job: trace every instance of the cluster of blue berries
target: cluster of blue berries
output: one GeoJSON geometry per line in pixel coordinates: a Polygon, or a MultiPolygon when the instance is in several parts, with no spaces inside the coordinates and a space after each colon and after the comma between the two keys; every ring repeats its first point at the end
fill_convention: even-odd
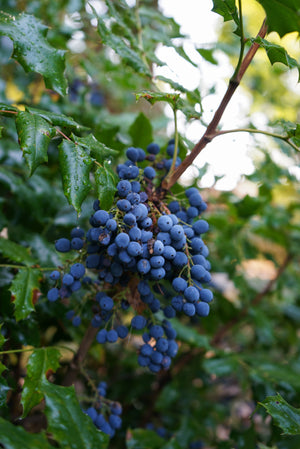
{"type": "Polygon", "coordinates": [[[92,420],[96,427],[106,434],[112,438],[115,434],[116,430],[120,429],[122,425],[122,407],[120,403],[111,401],[106,399],[107,389],[107,385],[104,381],[99,383],[97,390],[98,397],[94,405],[83,411],[92,419],[92,420]]]}
{"type": "MultiPolygon", "coordinates": [[[[89,292],[92,305],[90,309],[90,319],[93,327],[99,329],[95,338],[100,344],[114,343],[119,339],[125,339],[131,331],[142,335],[143,343],[139,350],[138,361],[139,365],[155,373],[170,367],[171,361],[178,351],[176,333],[169,320],[178,315],[205,317],[209,314],[210,306],[213,296],[211,289],[202,286],[211,282],[210,264],[207,258],[209,251],[201,237],[209,228],[208,223],[199,216],[208,207],[196,188],[190,188],[185,191],[186,198],[179,201],[171,196],[171,200],[167,200],[168,196],[160,187],[160,182],[170,168],[169,159],[160,158],[160,148],[155,142],[147,146],[147,153],[140,148],[129,147],[126,152],[127,160],[116,167],[119,178],[113,207],[108,211],[102,210],[97,199],[93,205],[94,211],[90,219],[90,229],[86,232],[80,228],[74,228],[69,239],[59,238],[54,245],[59,252],[77,251],[77,261],[67,271],[55,270],[49,276],[56,283],[48,292],[48,300],[53,301],[70,297],[75,291],[77,295],[81,287],[89,292]],[[157,312],[163,312],[163,318],[157,312]]],[[[76,327],[80,324],[83,308],[82,303],[66,313],[76,327]]],[[[167,154],[172,157],[174,153],[174,142],[170,141],[167,148],[167,154]]]]}

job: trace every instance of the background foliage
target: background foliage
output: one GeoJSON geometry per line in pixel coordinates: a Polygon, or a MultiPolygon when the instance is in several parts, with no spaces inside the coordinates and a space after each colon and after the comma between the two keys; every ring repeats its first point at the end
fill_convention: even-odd
{"type": "MultiPolygon", "coordinates": [[[[190,91],[172,80],[155,76],[155,67],[162,65],[155,51],[159,43],[172,48],[191,65],[199,65],[185,51],[184,38],[177,23],[161,14],[158,2],[144,0],[130,8],[125,1],[103,3],[100,12],[80,0],[25,2],[10,0],[0,3],[1,65],[0,92],[0,185],[2,194],[0,200],[0,290],[1,345],[0,382],[0,444],[5,448],[33,447],[90,448],[192,448],[287,449],[298,448],[300,443],[300,356],[299,352],[300,288],[299,256],[300,240],[299,161],[300,129],[296,118],[300,100],[289,87],[289,69],[299,71],[299,52],[290,49],[289,38],[300,30],[299,8],[294,0],[277,1],[275,9],[268,1],[259,0],[262,20],[266,12],[269,31],[276,31],[258,42],[266,49],[258,52],[250,66],[243,84],[244,91],[251,94],[253,116],[249,115],[247,129],[252,129],[251,156],[255,168],[251,174],[242,177],[233,192],[215,189],[218,177],[201,193],[209,206],[204,216],[212,226],[207,238],[213,275],[214,299],[209,317],[196,321],[176,322],[176,329],[180,338],[180,350],[172,369],[155,376],[137,367],[135,356],[138,338],[104,348],[96,343],[90,349],[73,388],[64,386],[71,361],[85,334],[84,326],[76,328],[65,318],[66,306],[47,301],[48,272],[69,257],[56,253],[53,241],[67,235],[75,225],[85,225],[90,217],[93,199],[98,197],[103,208],[110,208],[115,190],[114,166],[124,159],[125,149],[131,145],[144,147],[154,139],[165,148],[170,135],[166,131],[170,119],[167,107],[180,111],[178,115],[185,124],[197,119],[205,126],[202,103],[206,97],[216,95],[214,87],[207,93],[200,88],[190,91]],[[93,394],[93,383],[108,381],[108,397],[123,404],[123,427],[110,442],[81,410],[93,394]],[[266,112],[262,130],[252,118],[257,110],[266,112]],[[261,138],[260,130],[266,131],[266,138],[261,138]]],[[[240,35],[248,38],[246,49],[254,40],[259,29],[252,16],[254,2],[244,1],[243,31],[238,7],[242,2],[213,0],[213,12],[223,16],[219,42],[215,46],[198,48],[201,68],[219,64],[221,53],[236,67],[240,50],[240,35]]],[[[207,163],[202,169],[195,165],[188,184],[201,187],[201,177],[211,169],[207,163]]],[[[195,146],[183,133],[179,138],[181,158],[195,146]]],[[[171,188],[174,194],[182,194],[188,183],[175,185],[171,188]]]]}

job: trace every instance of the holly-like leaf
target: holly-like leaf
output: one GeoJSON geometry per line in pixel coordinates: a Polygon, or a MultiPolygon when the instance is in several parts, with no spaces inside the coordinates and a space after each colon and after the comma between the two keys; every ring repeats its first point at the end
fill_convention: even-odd
{"type": "Polygon", "coordinates": [[[109,210],[113,202],[114,196],[116,189],[117,179],[115,174],[110,167],[106,162],[103,167],[98,167],[95,173],[95,180],[96,184],[97,196],[100,202],[100,206],[102,209],[109,210]]]}
{"type": "Polygon", "coordinates": [[[238,10],[237,9],[235,0],[213,0],[213,5],[212,11],[222,16],[225,22],[227,21],[234,20],[237,26],[235,33],[238,34],[240,33],[239,29],[240,25],[238,10]]]}
{"type": "Polygon", "coordinates": [[[34,305],[38,298],[39,294],[39,280],[41,279],[41,275],[40,271],[36,269],[26,268],[21,268],[12,283],[10,289],[12,297],[15,307],[15,317],[17,321],[24,319],[34,310],[34,305]]]}
{"type": "Polygon", "coordinates": [[[108,147],[96,139],[96,137],[92,134],[87,135],[89,136],[83,137],[78,137],[72,134],[72,138],[74,142],[89,150],[89,154],[100,163],[101,163],[108,158],[116,156],[118,153],[117,151],[108,147]]]}
{"type": "Polygon", "coordinates": [[[74,387],[64,387],[51,384],[48,382],[44,382],[43,388],[46,404],[45,413],[48,420],[48,431],[52,434],[53,438],[59,442],[62,447],[77,449],[103,449],[107,448],[109,437],[105,434],[96,428],[91,419],[82,410],[77,399],[75,392],[74,387]],[[65,430],[70,428],[70,432],[65,430]]]}
{"type": "Polygon", "coordinates": [[[171,79],[163,76],[161,75],[159,75],[155,78],[169,84],[172,88],[179,91],[183,93],[186,93],[187,91],[187,89],[183,87],[180,83],[178,83],[171,79]]]}
{"type": "Polygon", "coordinates": [[[300,410],[293,407],[284,400],[280,394],[275,395],[277,396],[268,396],[265,400],[259,404],[264,407],[274,420],[274,423],[278,426],[283,430],[283,434],[288,435],[300,435],[300,410]]]}
{"type": "Polygon", "coordinates": [[[14,46],[13,57],[22,65],[26,72],[33,71],[40,73],[44,78],[46,87],[54,90],[61,95],[65,95],[67,91],[67,82],[64,75],[65,65],[65,51],[61,50],[57,50],[50,45],[46,39],[47,31],[47,27],[33,16],[23,13],[14,16],[4,12],[0,12],[0,34],[7,36],[13,41],[14,46]]]}
{"type": "Polygon", "coordinates": [[[299,33],[300,31],[300,19],[299,0],[256,0],[261,4],[265,10],[267,16],[268,32],[275,31],[282,37],[286,34],[290,33],[295,31],[299,33]]]}
{"type": "Polygon", "coordinates": [[[98,32],[104,44],[108,46],[114,50],[120,57],[123,63],[131,67],[136,73],[140,73],[151,77],[149,69],[137,51],[130,46],[126,41],[123,36],[118,36],[107,26],[102,17],[97,14],[93,7],[93,11],[98,21],[98,32]]]}
{"type": "Polygon", "coordinates": [[[51,372],[55,372],[59,366],[60,352],[54,348],[41,348],[34,351],[29,358],[27,366],[27,373],[24,384],[23,389],[21,402],[23,407],[23,416],[24,418],[34,406],[40,403],[43,398],[43,384],[46,380],[46,376],[51,372]]]}
{"type": "Polygon", "coordinates": [[[63,140],[59,147],[59,159],[62,176],[63,186],[63,191],[69,202],[79,214],[82,202],[86,197],[91,187],[89,176],[93,162],[92,158],[88,154],[86,150],[81,145],[77,145],[71,141],[63,140]]]}
{"type": "Polygon", "coordinates": [[[8,239],[0,238],[0,253],[6,258],[14,262],[15,262],[30,266],[37,262],[30,254],[28,249],[8,239]]]}
{"type": "Polygon", "coordinates": [[[9,105],[8,105],[4,103],[0,103],[0,114],[1,114],[5,116],[12,117],[15,115],[13,114],[18,112],[18,110],[16,107],[9,105]]]}
{"type": "Polygon", "coordinates": [[[146,99],[151,105],[155,104],[157,102],[163,101],[169,103],[173,108],[176,107],[178,101],[180,97],[180,95],[176,93],[169,93],[157,92],[149,91],[145,91],[143,92],[134,94],[136,95],[136,99],[138,100],[142,98],[146,99]]]}
{"type": "Polygon", "coordinates": [[[18,113],[16,120],[16,126],[20,145],[25,159],[30,171],[30,175],[32,175],[36,168],[43,163],[48,161],[48,156],[47,152],[51,137],[51,127],[49,123],[39,116],[31,114],[25,111],[18,113]]]}
{"type": "Polygon", "coordinates": [[[286,65],[289,69],[297,68],[299,73],[298,80],[299,83],[300,79],[300,65],[295,59],[291,57],[283,47],[279,45],[271,43],[265,39],[258,37],[252,41],[259,43],[261,47],[265,49],[268,57],[272,65],[277,62],[286,65]]]}
{"type": "Polygon", "coordinates": [[[50,123],[54,126],[61,126],[59,127],[65,128],[72,131],[81,131],[90,129],[86,127],[79,124],[71,117],[67,116],[63,114],[56,113],[51,111],[47,111],[27,106],[26,110],[32,114],[38,115],[39,116],[50,123]]]}
{"type": "Polygon", "coordinates": [[[0,417],[0,442],[4,447],[6,449],[22,449],[26,448],[43,449],[53,449],[53,447],[48,441],[44,433],[29,433],[25,431],[23,427],[14,425],[8,421],[0,417]]]}
{"type": "Polygon", "coordinates": [[[146,148],[148,144],[152,142],[153,140],[152,127],[151,123],[147,117],[142,113],[140,113],[130,127],[129,133],[132,138],[132,144],[137,147],[146,148]]]}

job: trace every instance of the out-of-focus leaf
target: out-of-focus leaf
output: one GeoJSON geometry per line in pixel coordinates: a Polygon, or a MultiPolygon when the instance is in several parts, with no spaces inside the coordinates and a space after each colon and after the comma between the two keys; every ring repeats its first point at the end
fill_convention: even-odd
{"type": "Polygon", "coordinates": [[[86,130],[90,128],[88,128],[79,124],[71,117],[61,114],[49,111],[47,111],[27,106],[26,110],[32,114],[35,114],[41,117],[45,120],[52,124],[54,126],[59,126],[65,128],[69,130],[78,131],[86,130]]]}
{"type": "Polygon", "coordinates": [[[75,209],[79,213],[83,201],[91,188],[91,185],[89,177],[93,161],[86,151],[81,145],[77,145],[71,141],[63,140],[59,147],[59,159],[62,176],[63,186],[63,191],[69,202],[75,209]]]}
{"type": "Polygon", "coordinates": [[[164,446],[165,440],[156,434],[158,433],[151,430],[141,429],[134,429],[128,431],[127,435],[126,448],[129,449],[162,449],[164,446]]]}
{"type": "Polygon", "coordinates": [[[0,254],[1,254],[6,258],[14,262],[20,263],[26,265],[32,265],[37,262],[37,260],[33,258],[30,254],[28,249],[10,240],[2,238],[0,238],[0,254]]]}
{"type": "Polygon", "coordinates": [[[89,136],[83,137],[78,137],[72,134],[72,138],[75,143],[79,144],[83,147],[89,149],[90,155],[100,163],[102,163],[105,159],[116,156],[118,153],[117,151],[108,147],[96,139],[96,137],[92,134],[87,135],[89,136]]]}
{"type": "Polygon", "coordinates": [[[117,179],[115,174],[107,162],[104,166],[98,167],[95,173],[95,180],[96,184],[97,196],[100,202],[101,209],[109,210],[113,202],[114,196],[116,189],[117,179]]]}
{"type": "Polygon", "coordinates": [[[266,50],[267,55],[272,65],[277,62],[283,64],[289,68],[298,68],[298,83],[300,80],[300,66],[296,59],[292,58],[283,47],[277,44],[273,44],[265,39],[258,37],[252,40],[257,43],[266,50]]]}
{"type": "Polygon", "coordinates": [[[259,404],[264,407],[274,420],[274,423],[278,426],[283,430],[283,434],[288,435],[300,435],[300,409],[296,409],[286,402],[280,394],[275,395],[277,396],[268,396],[265,400],[259,404]]]}
{"type": "Polygon", "coordinates": [[[180,340],[194,347],[198,347],[206,349],[210,348],[209,340],[207,336],[205,335],[200,335],[197,331],[197,330],[189,326],[182,323],[179,320],[175,319],[172,322],[173,328],[177,331],[177,335],[180,340]]]}
{"type": "Polygon", "coordinates": [[[167,93],[159,92],[145,91],[147,92],[136,93],[136,98],[138,101],[141,97],[142,98],[146,99],[149,103],[153,105],[157,102],[162,101],[166,102],[172,105],[172,107],[175,107],[180,97],[180,95],[175,93],[167,93]]]}
{"type": "Polygon", "coordinates": [[[205,60],[215,65],[219,64],[218,63],[216,59],[215,59],[213,55],[214,51],[214,49],[210,49],[198,48],[197,51],[205,60]]]}
{"type": "Polygon", "coordinates": [[[46,376],[51,372],[55,372],[59,366],[60,352],[54,348],[41,348],[34,351],[29,358],[27,365],[27,373],[24,384],[21,401],[23,408],[23,416],[24,418],[34,406],[40,403],[43,398],[43,382],[46,381],[46,376]]]}
{"type": "Polygon", "coordinates": [[[43,393],[45,397],[46,405],[45,413],[48,421],[48,430],[52,435],[63,447],[75,449],[103,449],[107,448],[109,437],[95,427],[90,417],[83,412],[80,406],[73,387],[64,387],[51,384],[48,382],[44,382],[43,387],[43,393]],[[70,432],[65,430],[70,428],[70,432]]]}
{"type": "Polygon", "coordinates": [[[40,73],[44,78],[46,87],[54,90],[61,95],[65,95],[67,91],[67,82],[64,75],[65,65],[65,51],[61,50],[57,50],[50,45],[46,39],[47,31],[49,29],[33,16],[23,13],[14,16],[5,12],[1,12],[0,19],[0,34],[7,36],[13,41],[14,45],[13,57],[22,65],[26,72],[33,71],[40,73]]]}
{"type": "Polygon", "coordinates": [[[113,33],[111,29],[107,27],[102,17],[97,14],[94,8],[93,9],[94,13],[97,18],[98,22],[98,31],[101,38],[104,44],[110,47],[119,55],[121,59],[124,64],[130,66],[135,72],[143,74],[151,77],[151,74],[147,66],[140,55],[132,48],[125,42],[124,38],[113,33]]]}
{"type": "Polygon", "coordinates": [[[14,425],[0,417],[0,442],[4,447],[6,449],[22,449],[26,448],[43,449],[53,449],[53,446],[49,444],[47,439],[44,433],[30,433],[25,431],[23,427],[14,425]]]}
{"type": "Polygon", "coordinates": [[[39,116],[24,112],[20,111],[16,118],[16,124],[20,145],[25,159],[30,171],[30,175],[32,175],[36,168],[41,164],[48,161],[48,156],[47,152],[51,137],[51,127],[48,122],[39,116]]]}
{"type": "Polygon", "coordinates": [[[236,371],[239,365],[239,362],[237,357],[233,356],[223,356],[225,357],[215,358],[209,359],[204,361],[203,365],[205,369],[208,373],[213,374],[219,377],[220,376],[227,376],[236,371]]]}
{"type": "Polygon", "coordinates": [[[153,139],[152,126],[150,120],[142,113],[140,113],[130,127],[129,133],[132,138],[132,142],[134,146],[143,148],[145,149],[149,143],[151,143],[153,139]]]}
{"type": "Polygon", "coordinates": [[[169,78],[165,77],[161,75],[158,75],[156,78],[164,82],[169,84],[172,88],[179,91],[183,93],[186,93],[187,91],[187,89],[185,88],[180,84],[169,78]]]}
{"type": "Polygon", "coordinates": [[[41,274],[39,270],[30,268],[21,268],[12,283],[10,289],[12,297],[15,307],[15,316],[17,321],[24,319],[34,310],[34,304],[37,300],[39,295],[39,281],[41,278],[41,274]]]}
{"type": "Polygon", "coordinates": [[[257,0],[263,7],[266,11],[268,28],[268,32],[275,31],[282,37],[286,34],[295,31],[299,33],[300,31],[300,23],[299,4],[298,0],[257,0]]]}

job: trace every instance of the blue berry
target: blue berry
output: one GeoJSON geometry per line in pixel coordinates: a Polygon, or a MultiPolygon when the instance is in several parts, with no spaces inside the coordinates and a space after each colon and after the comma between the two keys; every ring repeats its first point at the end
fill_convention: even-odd
{"type": "Polygon", "coordinates": [[[146,274],[150,271],[151,267],[151,266],[148,260],[146,259],[142,259],[138,261],[137,266],[137,270],[142,274],[146,274]]]}
{"type": "Polygon", "coordinates": [[[93,218],[94,222],[100,225],[105,225],[109,218],[109,215],[107,211],[101,210],[97,210],[93,216],[93,218]]]}
{"type": "Polygon", "coordinates": [[[74,282],[74,277],[70,274],[65,274],[63,277],[62,281],[64,285],[69,286],[74,282]]]}
{"type": "Polygon", "coordinates": [[[157,154],[160,152],[160,148],[158,144],[153,142],[154,143],[149,144],[146,149],[148,153],[156,155],[157,154]]]}
{"type": "Polygon", "coordinates": [[[97,333],[96,338],[97,342],[101,344],[105,343],[107,340],[107,333],[106,329],[102,329],[97,333]]]}
{"type": "Polygon", "coordinates": [[[149,166],[144,169],[144,176],[151,180],[156,176],[156,173],[153,167],[149,166]]]}
{"type": "Polygon", "coordinates": [[[75,237],[73,239],[72,237],[71,244],[71,248],[75,250],[79,250],[82,249],[84,242],[81,238],[75,237]]]}
{"type": "Polygon", "coordinates": [[[157,221],[157,224],[160,230],[164,232],[168,232],[173,226],[173,222],[171,218],[167,215],[163,215],[159,217],[157,221]]]}
{"type": "Polygon", "coordinates": [[[210,309],[210,305],[205,302],[200,302],[196,304],[196,311],[197,315],[201,317],[205,317],[208,316],[210,309]]]}
{"type": "Polygon", "coordinates": [[[48,300],[52,302],[56,301],[59,297],[59,291],[56,287],[52,288],[48,291],[47,296],[48,300]]]}
{"type": "Polygon", "coordinates": [[[126,154],[127,158],[133,162],[135,162],[137,161],[139,156],[139,152],[137,148],[131,147],[129,147],[126,152],[126,154]]]}
{"type": "Polygon", "coordinates": [[[84,276],[85,272],[85,267],[80,263],[75,263],[77,264],[73,264],[70,268],[70,272],[74,279],[79,279],[84,276]]]}
{"type": "Polygon", "coordinates": [[[50,275],[49,274],[50,279],[54,280],[58,280],[60,277],[60,272],[57,270],[53,270],[55,271],[52,271],[50,275]]]}
{"type": "Polygon", "coordinates": [[[115,328],[117,329],[115,329],[119,337],[119,338],[123,339],[127,337],[128,333],[128,329],[127,327],[123,325],[120,325],[115,328]]]}
{"type": "Polygon", "coordinates": [[[59,238],[55,243],[55,249],[60,252],[66,252],[70,251],[71,247],[71,245],[70,240],[69,240],[65,238],[59,238]]]}
{"type": "Polygon", "coordinates": [[[115,231],[117,228],[117,224],[116,220],[112,219],[108,219],[106,223],[106,228],[110,231],[115,231]]]}
{"type": "Polygon", "coordinates": [[[74,327],[78,327],[81,323],[81,317],[77,315],[78,316],[76,316],[72,319],[72,323],[74,327]]]}
{"type": "Polygon", "coordinates": [[[111,343],[113,343],[117,341],[118,339],[118,332],[117,334],[116,330],[112,329],[107,332],[107,341],[111,343]]]}
{"type": "Polygon", "coordinates": [[[113,309],[114,303],[113,299],[108,296],[105,296],[101,298],[99,303],[100,303],[101,310],[102,309],[106,311],[109,311],[113,309]]]}
{"type": "Polygon", "coordinates": [[[130,241],[129,235],[123,232],[119,234],[118,234],[115,239],[115,242],[118,247],[123,249],[127,248],[128,245],[130,241]]]}
{"type": "Polygon", "coordinates": [[[117,185],[117,188],[119,196],[124,197],[128,196],[127,195],[131,190],[131,184],[129,181],[125,180],[121,180],[117,185]]]}
{"type": "Polygon", "coordinates": [[[131,323],[132,327],[135,329],[139,330],[143,329],[146,325],[146,318],[141,315],[136,315],[136,316],[132,318],[131,323]]]}
{"type": "Polygon", "coordinates": [[[157,339],[161,337],[163,337],[164,331],[162,327],[163,326],[157,325],[152,325],[149,330],[150,335],[154,338],[157,339]]]}
{"type": "Polygon", "coordinates": [[[203,301],[207,303],[210,303],[213,299],[213,293],[208,289],[204,289],[200,290],[200,297],[201,301],[203,301]]]}
{"type": "Polygon", "coordinates": [[[188,302],[194,303],[199,300],[199,290],[196,288],[192,286],[190,286],[186,288],[184,292],[184,296],[188,302]]]}
{"type": "Polygon", "coordinates": [[[206,221],[201,219],[201,220],[196,221],[192,226],[193,229],[196,234],[201,234],[207,232],[209,230],[209,226],[207,222],[206,221]]]}
{"type": "Polygon", "coordinates": [[[187,288],[187,284],[186,280],[180,277],[178,277],[173,279],[172,284],[173,287],[176,292],[185,292],[183,291],[187,288]]]}

